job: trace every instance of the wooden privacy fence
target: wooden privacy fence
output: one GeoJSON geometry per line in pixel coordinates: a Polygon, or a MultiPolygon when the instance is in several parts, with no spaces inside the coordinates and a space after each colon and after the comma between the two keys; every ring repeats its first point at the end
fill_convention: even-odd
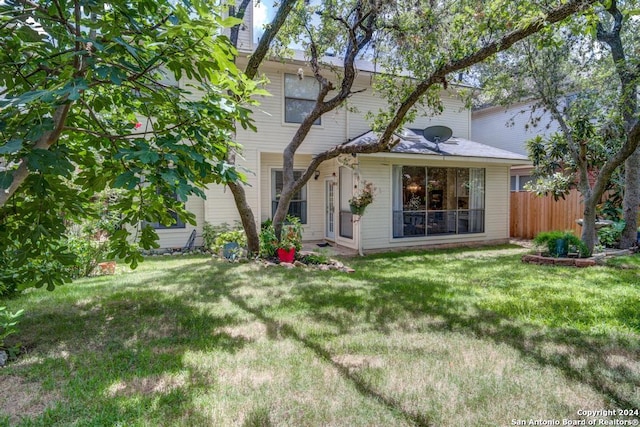
{"type": "Polygon", "coordinates": [[[538,232],[556,230],[574,230],[575,234],[580,236],[581,228],[574,220],[582,218],[583,206],[580,193],[573,188],[569,194],[565,195],[565,199],[554,200],[552,196],[539,197],[529,192],[511,192],[510,215],[510,233],[511,237],[527,239],[532,239],[538,232]]]}

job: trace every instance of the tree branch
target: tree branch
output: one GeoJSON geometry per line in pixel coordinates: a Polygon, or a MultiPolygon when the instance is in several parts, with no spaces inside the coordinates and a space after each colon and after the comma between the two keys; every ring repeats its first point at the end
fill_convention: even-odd
{"type": "MultiPolygon", "coordinates": [[[[131,133],[122,135],[116,135],[108,133],[102,133],[94,131],[89,129],[65,126],[63,129],[69,131],[82,133],[92,135],[96,137],[111,140],[126,139],[130,138],[143,137],[149,135],[157,135],[167,133],[173,130],[184,126],[192,122],[187,120],[161,130],[155,130],[131,133]]],[[[148,121],[152,123],[151,119],[148,121]]]]}
{"type": "Polygon", "coordinates": [[[629,126],[634,119],[634,114],[637,108],[637,86],[635,81],[638,77],[638,71],[634,68],[629,68],[621,37],[621,32],[624,19],[622,12],[618,9],[616,0],[612,0],[610,6],[605,10],[613,17],[614,21],[611,31],[605,31],[601,21],[597,23],[597,38],[600,42],[605,43],[609,46],[616,71],[621,81],[621,89],[620,104],[626,126],[629,126]]]}
{"type": "MultiPolygon", "coordinates": [[[[56,108],[53,117],[53,121],[55,125],[53,129],[44,133],[31,150],[39,149],[47,150],[57,141],[64,127],[65,122],[71,107],[71,103],[66,103],[56,108]]],[[[4,206],[6,203],[16,191],[19,186],[24,182],[29,175],[28,162],[28,158],[23,158],[19,166],[12,174],[12,181],[9,187],[0,191],[0,207],[4,206]]]]}
{"type": "Polygon", "coordinates": [[[245,70],[245,74],[249,79],[253,79],[256,75],[260,65],[268,53],[269,46],[280,30],[295,5],[300,0],[283,0],[273,20],[268,26],[250,58],[245,70]]]}
{"type": "MultiPolygon", "coordinates": [[[[248,6],[251,0],[243,0],[238,7],[237,12],[233,11],[233,7],[229,8],[231,9],[230,15],[231,15],[241,20],[244,20],[245,13],[248,6]]],[[[231,28],[230,39],[232,45],[236,47],[238,42],[240,28],[245,24],[243,23],[239,23],[231,28]]]]}
{"type": "MultiPolygon", "coordinates": [[[[499,39],[494,41],[470,54],[460,59],[453,59],[441,66],[416,85],[415,89],[407,96],[395,111],[394,115],[386,126],[377,143],[366,145],[338,145],[316,155],[301,178],[296,181],[295,189],[301,183],[300,188],[304,183],[303,178],[309,179],[317,167],[323,162],[334,158],[342,154],[374,153],[390,149],[398,143],[399,139],[393,139],[394,133],[401,125],[411,109],[432,86],[442,81],[448,74],[459,71],[484,60],[497,53],[507,49],[517,42],[529,36],[538,32],[547,26],[561,21],[574,14],[585,10],[596,2],[595,0],[572,0],[552,10],[543,17],[533,22],[529,26],[511,31],[499,39]]],[[[640,135],[640,124],[636,132],[640,135]]]]}

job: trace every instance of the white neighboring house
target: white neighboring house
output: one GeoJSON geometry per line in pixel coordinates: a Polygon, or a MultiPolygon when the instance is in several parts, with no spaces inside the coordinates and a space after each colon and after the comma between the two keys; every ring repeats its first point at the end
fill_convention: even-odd
{"type": "MultiPolygon", "coordinates": [[[[422,115],[398,135],[402,142],[390,152],[343,157],[322,163],[316,174],[295,197],[290,208],[290,214],[300,217],[304,228],[303,239],[307,241],[328,241],[347,248],[369,250],[431,245],[506,242],[509,238],[509,180],[511,167],[530,163],[524,155],[471,141],[471,111],[457,94],[455,87],[441,93],[445,111],[439,116],[422,115]],[[377,196],[361,218],[352,214],[348,201],[365,182],[372,182],[377,189],[377,196]],[[438,147],[422,137],[422,130],[433,125],[442,125],[453,129],[453,138],[438,147]]],[[[259,70],[271,81],[266,88],[273,96],[261,98],[261,107],[253,108],[257,132],[237,129],[237,141],[244,147],[239,165],[253,172],[248,177],[247,198],[259,223],[272,217],[282,184],[282,151],[292,138],[304,114],[313,104],[318,91],[310,69],[302,58],[283,61],[266,61],[259,70]]],[[[355,109],[340,108],[323,116],[311,131],[295,157],[295,164],[302,169],[308,165],[313,155],[341,143],[364,144],[375,136],[364,116],[385,107],[385,102],[370,85],[374,70],[368,63],[360,63],[353,90],[367,89],[350,97],[349,105],[355,109]]],[[[162,248],[182,247],[195,228],[197,245],[201,244],[202,224],[234,223],[239,218],[231,192],[220,186],[212,186],[205,192],[208,199],[190,198],[185,207],[196,215],[197,226],[179,224],[157,230],[162,248]]],[[[255,45],[252,24],[240,32],[238,65],[242,67],[255,45]]],[[[250,7],[244,19],[251,23],[253,12],[250,7]]]]}
{"type": "MultiPolygon", "coordinates": [[[[526,142],[538,135],[546,137],[559,131],[557,123],[553,120],[548,112],[534,111],[532,102],[519,102],[508,107],[500,106],[489,106],[472,111],[472,138],[481,143],[527,156],[526,142]],[[538,119],[534,127],[530,123],[532,116],[538,119]]],[[[531,180],[531,165],[513,166],[511,172],[510,185],[511,191],[524,191],[524,185],[531,180]]]]}

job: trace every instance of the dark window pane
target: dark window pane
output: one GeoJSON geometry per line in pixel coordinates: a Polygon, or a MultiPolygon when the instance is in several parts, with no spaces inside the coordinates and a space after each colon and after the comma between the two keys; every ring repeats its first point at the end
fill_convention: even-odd
{"type": "Polygon", "coordinates": [[[424,212],[404,212],[402,220],[403,220],[403,234],[405,237],[418,236],[426,236],[426,223],[425,219],[426,215],[424,212]]]}
{"type": "MultiPolygon", "coordinates": [[[[315,101],[304,100],[300,99],[290,98],[285,98],[285,123],[302,123],[304,119],[308,116],[313,109],[315,105],[315,101]]],[[[314,123],[314,125],[321,125],[321,120],[319,117],[314,123]]]]}
{"type": "MultiPolygon", "coordinates": [[[[293,217],[299,218],[302,225],[307,223],[307,201],[291,201],[289,205],[288,214],[293,217]]],[[[278,202],[276,201],[272,201],[272,217],[274,216],[277,208],[278,202]]]]}
{"type": "Polygon", "coordinates": [[[531,182],[532,182],[532,177],[527,175],[525,175],[519,177],[519,191],[526,191],[524,187],[527,184],[531,182]]]}
{"type": "Polygon", "coordinates": [[[403,209],[406,211],[410,211],[425,210],[426,190],[426,169],[422,167],[406,166],[402,168],[402,173],[403,209]]]}
{"type": "Polygon", "coordinates": [[[351,239],[353,238],[353,214],[349,211],[340,211],[340,236],[351,239]]]}
{"type": "Polygon", "coordinates": [[[428,212],[428,235],[443,234],[456,234],[456,223],[457,211],[441,211],[439,212],[428,212]]]}

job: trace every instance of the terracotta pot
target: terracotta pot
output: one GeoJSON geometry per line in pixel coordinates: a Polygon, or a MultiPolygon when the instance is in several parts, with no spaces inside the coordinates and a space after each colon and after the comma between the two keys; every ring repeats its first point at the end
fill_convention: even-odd
{"type": "Polygon", "coordinates": [[[278,257],[281,262],[292,263],[293,263],[295,256],[295,248],[288,250],[282,248],[278,248],[277,251],[278,257]]]}

